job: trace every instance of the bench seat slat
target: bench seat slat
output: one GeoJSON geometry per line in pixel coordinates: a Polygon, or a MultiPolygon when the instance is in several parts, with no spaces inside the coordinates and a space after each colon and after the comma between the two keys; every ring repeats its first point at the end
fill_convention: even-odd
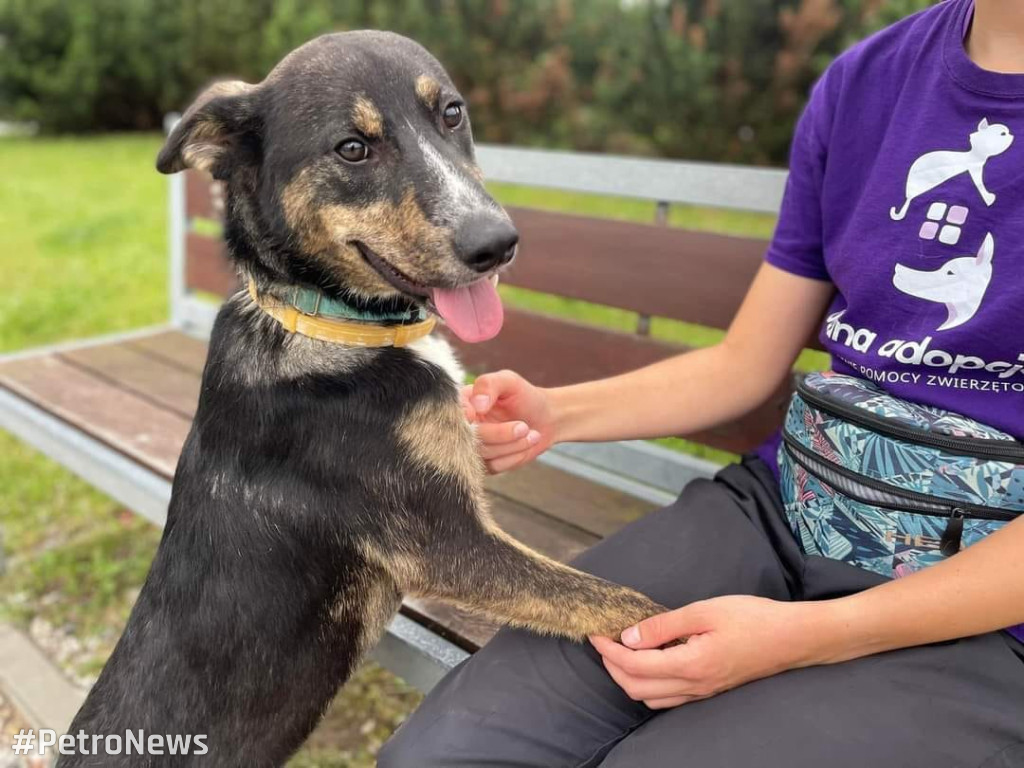
{"type": "Polygon", "coordinates": [[[197,373],[183,369],[147,355],[137,350],[128,343],[85,348],[62,354],[62,359],[88,371],[99,378],[108,380],[144,399],[151,401],[188,419],[193,418],[197,407],[200,389],[200,377],[197,373]]]}
{"type": "Polygon", "coordinates": [[[495,520],[502,529],[520,541],[557,560],[568,561],[602,538],[582,530],[550,515],[536,510],[507,498],[490,495],[491,511],[495,520]]]}
{"type": "Polygon", "coordinates": [[[488,478],[487,486],[492,495],[498,495],[534,509],[599,537],[610,535],[626,524],[653,510],[655,506],[638,498],[597,484],[577,476],[534,462],[515,471],[488,478]]]}
{"type": "Polygon", "coordinates": [[[182,446],[190,426],[190,420],[147,401],[52,355],[0,365],[0,384],[27,400],[36,404],[146,467],[166,477],[172,476],[182,446]]]}
{"type": "Polygon", "coordinates": [[[158,360],[175,365],[185,370],[201,374],[205,364],[208,347],[207,343],[181,332],[175,331],[169,331],[133,340],[129,344],[135,349],[158,360]]]}
{"type": "Polygon", "coordinates": [[[406,598],[401,608],[401,613],[447,640],[470,652],[474,651],[483,646],[499,629],[497,624],[450,604],[438,601],[418,598],[406,598]]]}

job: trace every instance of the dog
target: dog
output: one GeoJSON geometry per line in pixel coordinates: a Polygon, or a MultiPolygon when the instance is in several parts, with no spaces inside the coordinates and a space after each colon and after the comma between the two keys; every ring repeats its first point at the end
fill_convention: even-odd
{"type": "Polygon", "coordinates": [[[987,189],[983,178],[985,165],[990,158],[1002,154],[1012,145],[1014,138],[1006,125],[996,123],[990,124],[986,118],[980,121],[976,131],[970,135],[970,149],[966,151],[935,151],[924,154],[913,163],[908,173],[905,189],[905,201],[901,208],[891,207],[890,218],[897,221],[904,219],[913,200],[961,174],[968,173],[986,205],[992,206],[997,197],[987,189]]]}
{"type": "Polygon", "coordinates": [[[936,270],[930,271],[917,270],[897,263],[893,279],[894,286],[903,293],[929,301],[946,304],[947,318],[937,330],[941,331],[959,327],[974,317],[980,307],[992,278],[995,244],[992,234],[988,232],[976,256],[967,256],[951,259],[936,270]]]}
{"type": "Polygon", "coordinates": [[[203,92],[170,134],[156,162],[161,173],[202,168],[226,187],[225,239],[247,286],[223,305],[213,328],[196,417],[177,466],[163,539],[125,630],[69,731],[91,737],[126,733],[203,735],[203,756],[75,755],[63,757],[59,766],[280,766],[300,746],[359,661],[382,635],[405,594],[445,600],[517,627],[578,640],[594,634],[610,636],[664,609],[645,596],[542,557],[500,531],[490,517],[475,436],[459,404],[462,373],[446,341],[422,333],[438,314],[455,334],[471,342],[490,338],[502,325],[494,278],[515,257],[518,235],[509,218],[481,184],[466,104],[439,63],[420,45],[393,33],[363,31],[324,35],[292,52],[258,85],[224,81],[203,92]],[[318,337],[345,329],[349,343],[318,337]],[[322,315],[327,304],[349,318],[322,315]]]}

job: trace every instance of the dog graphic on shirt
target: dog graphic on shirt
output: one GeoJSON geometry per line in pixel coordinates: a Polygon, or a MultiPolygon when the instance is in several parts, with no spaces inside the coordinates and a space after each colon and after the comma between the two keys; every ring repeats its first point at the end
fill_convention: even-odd
{"type": "Polygon", "coordinates": [[[966,256],[951,259],[935,271],[923,271],[896,264],[893,285],[903,293],[926,300],[945,304],[949,315],[938,331],[946,330],[960,326],[970,320],[979,309],[993,275],[994,238],[989,232],[976,256],[966,256]]]}
{"type": "Polygon", "coordinates": [[[1014,137],[1005,124],[991,123],[986,118],[981,120],[976,131],[970,135],[970,149],[965,151],[933,151],[919,157],[910,167],[905,188],[905,201],[901,208],[892,207],[889,214],[893,220],[899,221],[904,219],[913,200],[957,176],[968,173],[986,205],[991,206],[997,197],[986,188],[983,177],[985,165],[989,159],[1005,152],[1013,144],[1014,137]]]}

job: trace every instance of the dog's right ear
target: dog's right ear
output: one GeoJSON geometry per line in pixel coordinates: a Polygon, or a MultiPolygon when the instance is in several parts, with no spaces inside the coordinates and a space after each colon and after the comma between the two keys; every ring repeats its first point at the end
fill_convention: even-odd
{"type": "Polygon", "coordinates": [[[190,167],[210,172],[215,179],[224,180],[233,163],[246,162],[258,140],[258,121],[256,113],[255,97],[258,87],[239,81],[225,81],[213,84],[204,91],[189,108],[171,132],[157,158],[156,168],[160,173],[171,174],[190,167]]]}

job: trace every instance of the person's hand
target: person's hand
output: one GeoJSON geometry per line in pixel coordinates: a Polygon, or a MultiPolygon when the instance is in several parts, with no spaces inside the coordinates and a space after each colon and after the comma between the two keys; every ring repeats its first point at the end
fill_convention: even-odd
{"type": "Polygon", "coordinates": [[[791,603],[750,596],[726,596],[694,603],[682,608],[652,617],[624,631],[621,636],[622,644],[608,638],[594,637],[590,641],[601,655],[607,671],[632,700],[644,702],[651,709],[663,709],[710,697],[748,682],[814,663],[811,650],[822,641],[826,603],[791,603]],[[677,640],[685,640],[684,644],[662,647],[677,640]]]}
{"type": "Polygon", "coordinates": [[[534,386],[516,373],[507,370],[483,375],[462,389],[462,403],[468,420],[476,426],[482,456],[490,473],[495,474],[515,468],[535,458],[555,442],[553,410],[547,390],[534,386]]]}

